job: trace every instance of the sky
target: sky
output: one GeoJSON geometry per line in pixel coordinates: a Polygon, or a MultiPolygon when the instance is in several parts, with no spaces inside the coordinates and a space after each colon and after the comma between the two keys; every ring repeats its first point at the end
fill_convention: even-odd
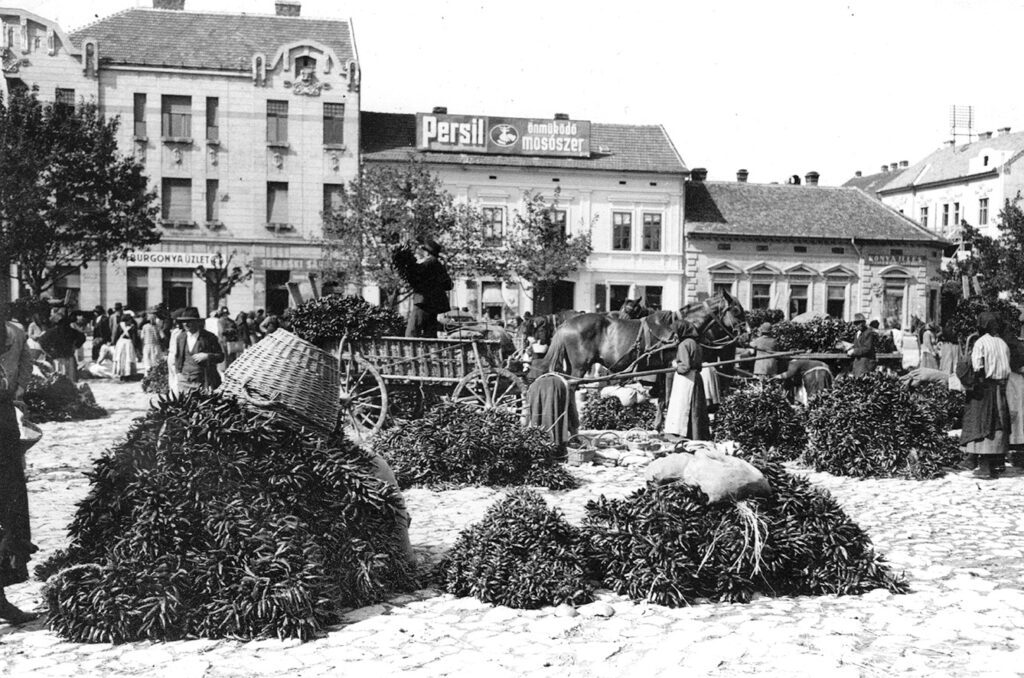
{"type": "MultiPolygon", "coordinates": [[[[707,167],[709,180],[735,180],[736,169],[748,169],[750,182],[785,182],[790,175],[818,171],[822,185],[841,185],[859,170],[868,175],[904,159],[913,164],[951,139],[950,107],[973,106],[975,134],[1005,127],[1024,132],[1024,100],[1015,87],[1018,45],[1024,20],[1024,0],[773,0],[650,0],[573,2],[566,0],[468,1],[302,0],[302,16],[352,19],[362,68],[362,110],[414,113],[445,105],[450,113],[546,118],[558,112],[591,122],[664,125],[688,168],[707,167]]],[[[35,12],[71,30],[118,11],[136,6],[151,7],[151,0],[8,0],[7,5],[35,12]]],[[[186,10],[274,13],[274,0],[186,0],[186,10]]]]}

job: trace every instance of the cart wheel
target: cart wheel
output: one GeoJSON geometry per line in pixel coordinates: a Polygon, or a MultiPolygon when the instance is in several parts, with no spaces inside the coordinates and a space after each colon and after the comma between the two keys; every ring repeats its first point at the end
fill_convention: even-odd
{"type": "Polygon", "coordinates": [[[483,368],[475,370],[463,378],[457,385],[452,394],[452,399],[456,402],[469,405],[481,409],[501,408],[511,410],[519,414],[524,414],[526,401],[525,396],[526,389],[522,380],[506,368],[483,368]]]}
{"type": "Polygon", "coordinates": [[[378,370],[362,357],[349,355],[342,358],[340,362],[341,372],[341,386],[339,428],[350,429],[357,442],[362,442],[374,435],[382,426],[387,415],[388,405],[387,387],[378,370]]]}

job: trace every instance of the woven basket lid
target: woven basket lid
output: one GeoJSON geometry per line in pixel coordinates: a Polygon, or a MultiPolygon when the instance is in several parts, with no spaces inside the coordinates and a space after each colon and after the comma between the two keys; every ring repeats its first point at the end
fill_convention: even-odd
{"type": "Polygon", "coordinates": [[[220,390],[236,397],[242,402],[259,409],[274,411],[292,422],[317,428],[325,432],[332,432],[337,424],[339,413],[340,382],[338,360],[335,356],[283,329],[278,329],[244,351],[226,370],[220,390]]]}

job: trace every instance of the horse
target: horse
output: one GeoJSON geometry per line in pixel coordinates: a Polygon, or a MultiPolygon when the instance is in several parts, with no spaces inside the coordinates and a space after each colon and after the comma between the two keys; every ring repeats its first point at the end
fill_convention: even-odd
{"type": "Polygon", "coordinates": [[[556,372],[582,378],[593,365],[601,364],[614,374],[632,367],[640,370],[665,368],[672,363],[678,343],[677,331],[684,320],[696,326],[701,345],[710,350],[715,350],[733,343],[740,332],[746,329],[745,314],[739,302],[722,290],[705,301],[687,305],[678,311],[655,311],[640,320],[623,319],[600,313],[585,313],[568,319],[556,330],[542,367],[547,372],[556,372]]]}

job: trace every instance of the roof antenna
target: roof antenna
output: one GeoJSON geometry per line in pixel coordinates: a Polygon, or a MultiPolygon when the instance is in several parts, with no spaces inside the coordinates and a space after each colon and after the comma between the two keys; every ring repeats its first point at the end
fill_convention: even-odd
{"type": "Polygon", "coordinates": [[[950,130],[955,147],[958,137],[967,137],[967,143],[971,143],[973,134],[973,106],[952,105],[950,108],[950,130]]]}

